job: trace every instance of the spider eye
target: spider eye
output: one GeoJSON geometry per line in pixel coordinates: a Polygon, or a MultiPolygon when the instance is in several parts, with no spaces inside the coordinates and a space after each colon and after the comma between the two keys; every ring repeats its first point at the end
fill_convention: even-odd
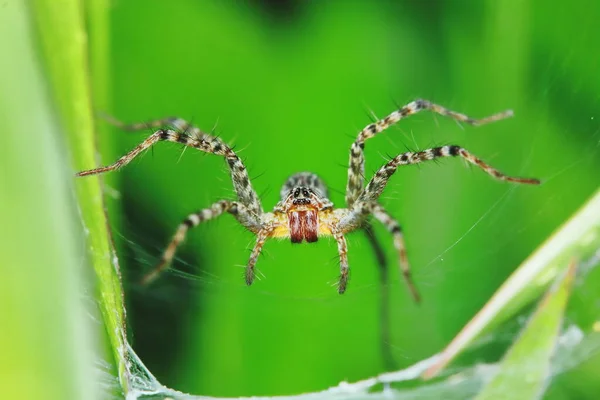
{"type": "Polygon", "coordinates": [[[309,191],[307,189],[303,189],[302,192],[303,196],[305,197],[309,197],[309,191]]]}

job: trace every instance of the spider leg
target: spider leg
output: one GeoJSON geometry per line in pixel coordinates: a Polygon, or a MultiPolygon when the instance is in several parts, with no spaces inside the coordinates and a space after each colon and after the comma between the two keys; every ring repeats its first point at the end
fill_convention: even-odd
{"type": "Polygon", "coordinates": [[[256,242],[252,250],[251,255],[246,268],[245,277],[246,283],[249,287],[253,283],[255,276],[255,266],[259,256],[266,241],[270,236],[274,228],[270,226],[257,231],[257,237],[256,242]]]}
{"type": "Polygon", "coordinates": [[[513,112],[509,110],[479,119],[472,118],[464,114],[453,111],[439,105],[433,103],[427,100],[419,99],[408,104],[395,111],[383,119],[367,125],[358,135],[357,139],[352,145],[350,149],[350,154],[346,195],[346,202],[348,207],[352,206],[363,189],[364,179],[364,142],[368,139],[383,131],[400,120],[424,110],[429,110],[435,113],[452,118],[457,121],[466,123],[475,126],[481,125],[507,118],[512,116],[513,112]]]}
{"type": "Polygon", "coordinates": [[[405,242],[401,228],[398,222],[390,216],[384,208],[379,204],[375,203],[372,207],[372,213],[388,230],[393,235],[394,245],[398,253],[400,269],[403,277],[407,284],[412,296],[417,304],[422,300],[412,278],[409,264],[406,252],[405,242]]]}
{"type": "Polygon", "coordinates": [[[384,284],[387,279],[387,264],[385,256],[385,252],[379,241],[375,235],[371,224],[367,222],[364,227],[363,231],[369,242],[373,251],[381,271],[381,276],[384,284]]]}
{"type": "Polygon", "coordinates": [[[396,369],[396,364],[391,350],[390,341],[389,303],[388,268],[383,248],[375,235],[371,224],[367,222],[363,230],[375,254],[379,268],[380,274],[380,304],[379,308],[380,318],[380,342],[382,358],[385,366],[388,370],[392,370],[396,369]]]}
{"type": "Polygon", "coordinates": [[[195,127],[189,122],[183,119],[176,117],[169,117],[153,120],[135,123],[126,123],[115,118],[107,114],[102,113],[98,116],[107,122],[123,130],[132,132],[142,130],[163,128],[168,126],[173,128],[178,131],[185,132],[192,131],[196,130],[196,134],[201,133],[199,129],[195,127]]]}
{"type": "Polygon", "coordinates": [[[333,236],[337,243],[340,262],[340,277],[338,285],[338,293],[343,294],[347,288],[347,284],[349,276],[349,269],[347,252],[347,243],[343,233],[336,228],[332,229],[333,236]]]}
{"type": "Polygon", "coordinates": [[[178,246],[183,242],[189,229],[194,227],[205,221],[213,219],[219,216],[225,212],[232,214],[243,224],[247,223],[250,230],[256,230],[257,228],[253,223],[248,211],[241,203],[224,200],[215,203],[209,208],[204,209],[189,215],[179,226],[171,241],[163,253],[160,262],[148,273],[141,279],[141,283],[145,285],[150,283],[165,269],[169,266],[173,259],[178,246]]]}
{"type": "Polygon", "coordinates": [[[355,203],[352,209],[359,210],[364,210],[368,209],[368,204],[377,200],[381,194],[388,182],[390,177],[394,174],[399,166],[403,165],[416,164],[444,157],[460,157],[472,164],[480,168],[485,172],[498,180],[526,184],[540,184],[538,179],[530,178],[514,177],[506,175],[494,168],[475,156],[462,147],[454,145],[436,147],[417,152],[409,152],[403,153],[392,159],[377,171],[366,187],[362,190],[355,203]]]}
{"type": "Polygon", "coordinates": [[[218,137],[205,133],[181,119],[175,118],[166,119],[137,124],[125,125],[115,120],[110,121],[127,130],[136,130],[160,126],[166,123],[171,125],[177,129],[159,129],[137,146],[112,164],[102,167],[78,172],[75,176],[88,176],[116,170],[128,164],[142,152],[160,141],[165,141],[179,143],[205,152],[223,156],[226,160],[229,167],[235,191],[240,202],[245,205],[250,212],[258,217],[263,213],[260,201],[250,181],[246,168],[241,160],[233,150],[218,137]]]}

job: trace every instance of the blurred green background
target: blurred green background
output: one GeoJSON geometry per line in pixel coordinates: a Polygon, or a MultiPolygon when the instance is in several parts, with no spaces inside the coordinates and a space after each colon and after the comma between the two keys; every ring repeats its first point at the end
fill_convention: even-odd
{"type": "MultiPolygon", "coordinates": [[[[303,2],[133,1],[113,1],[110,10],[110,83],[94,90],[111,93],[108,113],[131,123],[172,115],[188,119],[205,130],[214,129],[244,160],[267,211],[278,201],[280,185],[293,173],[307,170],[319,174],[330,188],[330,199],[339,207],[343,206],[349,148],[360,128],[416,98],[424,98],[479,118],[511,107],[516,118],[479,128],[461,127],[453,121],[426,113],[409,118],[366,144],[367,176],[391,157],[405,151],[446,144],[460,144],[507,174],[541,178],[541,187],[524,187],[500,183],[454,159],[398,170],[380,200],[404,228],[414,279],[423,296],[423,304],[414,305],[399,274],[391,237],[377,223],[374,230],[386,251],[389,267],[389,336],[385,344],[394,361],[386,362],[381,350],[382,308],[380,272],[368,241],[360,232],[348,236],[352,273],[347,293],[340,297],[333,286],[339,273],[335,242],[324,239],[315,244],[292,245],[287,241],[269,241],[257,266],[263,277],[247,288],[242,275],[254,237],[228,215],[200,226],[189,235],[171,271],[149,288],[137,286],[136,280],[154,265],[178,224],[188,214],[223,198],[234,199],[227,167],[221,158],[162,143],[121,171],[106,178],[109,214],[124,275],[129,335],[135,351],[163,384],[186,392],[224,396],[291,394],[322,389],[344,380],[355,381],[390,369],[408,366],[441,350],[528,254],[585,201],[600,183],[600,127],[599,30],[600,4],[533,1],[513,2],[357,2],[303,2]]],[[[100,124],[99,148],[103,165],[111,162],[144,139],[148,133],[124,133],[100,124]]],[[[598,383],[590,371],[599,371],[598,357],[583,372],[561,382],[549,393],[552,398],[586,397],[598,392],[598,383]]],[[[577,302],[578,315],[597,315],[596,303],[577,302]]],[[[500,356],[488,348],[490,360],[500,356]]]]}
{"type": "MultiPolygon", "coordinates": [[[[595,24],[600,6],[539,2],[338,2],[230,3],[210,1],[146,2],[115,2],[112,8],[111,55],[113,115],[130,122],[172,115],[183,117],[235,144],[268,210],[278,201],[279,188],[290,174],[306,170],[319,174],[330,187],[332,201],[342,207],[349,147],[358,131],[371,121],[373,114],[381,118],[419,96],[474,116],[483,116],[512,107],[517,117],[481,128],[461,127],[454,122],[425,112],[401,123],[366,144],[367,175],[399,152],[444,144],[460,144],[507,173],[541,178],[541,187],[518,187],[497,182],[454,159],[398,170],[381,201],[403,225],[415,280],[424,298],[422,306],[413,304],[399,275],[390,236],[375,223],[390,265],[390,344],[397,367],[407,366],[440,350],[473,315],[517,265],[593,192],[600,182],[598,52],[594,50],[600,36],[595,24]]],[[[192,273],[193,277],[170,274],[150,288],[138,288],[133,282],[152,266],[177,225],[187,214],[223,198],[234,198],[226,164],[218,157],[182,150],[178,145],[162,144],[120,172],[114,187],[123,196],[109,207],[109,216],[118,219],[119,248],[126,276],[128,315],[134,348],[163,384],[188,392],[226,396],[294,393],[324,388],[342,380],[357,380],[386,370],[380,350],[380,282],[374,255],[362,233],[348,236],[352,276],[347,293],[340,297],[332,286],[338,275],[336,246],[331,240],[293,246],[288,242],[269,241],[257,266],[264,277],[246,288],[241,276],[254,238],[228,215],[199,227],[190,234],[173,268],[192,273]]],[[[114,131],[98,141],[111,143],[101,162],[109,163],[146,137],[114,131]]]]}

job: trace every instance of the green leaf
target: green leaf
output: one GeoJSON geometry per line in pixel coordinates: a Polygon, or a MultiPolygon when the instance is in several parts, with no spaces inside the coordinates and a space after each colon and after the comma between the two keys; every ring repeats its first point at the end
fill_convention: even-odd
{"type": "Polygon", "coordinates": [[[505,282],[479,312],[461,331],[443,351],[439,361],[424,373],[424,378],[430,378],[434,376],[459,354],[477,337],[484,331],[488,331],[507,319],[538,296],[545,290],[550,282],[557,276],[563,273],[571,259],[585,260],[592,256],[600,246],[600,189],[589,201],[539,248],[529,257],[522,264],[505,282]]]}
{"type": "MultiPolygon", "coordinates": [[[[65,133],[65,139],[70,151],[72,169],[67,179],[74,179],[73,171],[96,166],[95,158],[93,112],[96,99],[92,97],[92,81],[98,88],[99,102],[105,105],[106,89],[102,89],[107,83],[100,80],[107,79],[106,64],[107,3],[100,0],[89,3],[90,14],[88,22],[93,36],[91,42],[97,47],[92,51],[88,46],[89,41],[84,23],[84,9],[81,1],[33,0],[31,4],[31,12],[36,24],[47,73],[65,133]],[[94,76],[89,69],[90,63],[100,71],[94,76]]],[[[101,310],[113,357],[118,368],[121,385],[127,389],[127,374],[124,354],[125,342],[125,327],[123,298],[118,261],[114,251],[103,208],[102,192],[99,179],[93,177],[77,180],[75,185],[80,214],[89,249],[88,256],[97,278],[97,299],[101,310]]]]}
{"type": "Polygon", "coordinates": [[[542,300],[521,335],[508,351],[501,364],[499,371],[477,396],[477,400],[497,399],[510,394],[510,398],[525,399],[537,399],[545,390],[550,371],[550,363],[560,330],[566,305],[569,297],[576,270],[576,262],[572,262],[564,275],[558,278],[555,283],[542,300]]]}

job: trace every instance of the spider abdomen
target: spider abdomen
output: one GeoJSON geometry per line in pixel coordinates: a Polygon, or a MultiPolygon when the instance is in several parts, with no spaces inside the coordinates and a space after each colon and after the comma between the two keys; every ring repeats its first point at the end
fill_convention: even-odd
{"type": "Polygon", "coordinates": [[[291,211],[287,212],[288,216],[290,236],[292,243],[301,243],[304,239],[308,242],[316,242],[318,238],[319,227],[318,214],[317,210],[313,209],[307,209],[309,210],[291,211]]]}

